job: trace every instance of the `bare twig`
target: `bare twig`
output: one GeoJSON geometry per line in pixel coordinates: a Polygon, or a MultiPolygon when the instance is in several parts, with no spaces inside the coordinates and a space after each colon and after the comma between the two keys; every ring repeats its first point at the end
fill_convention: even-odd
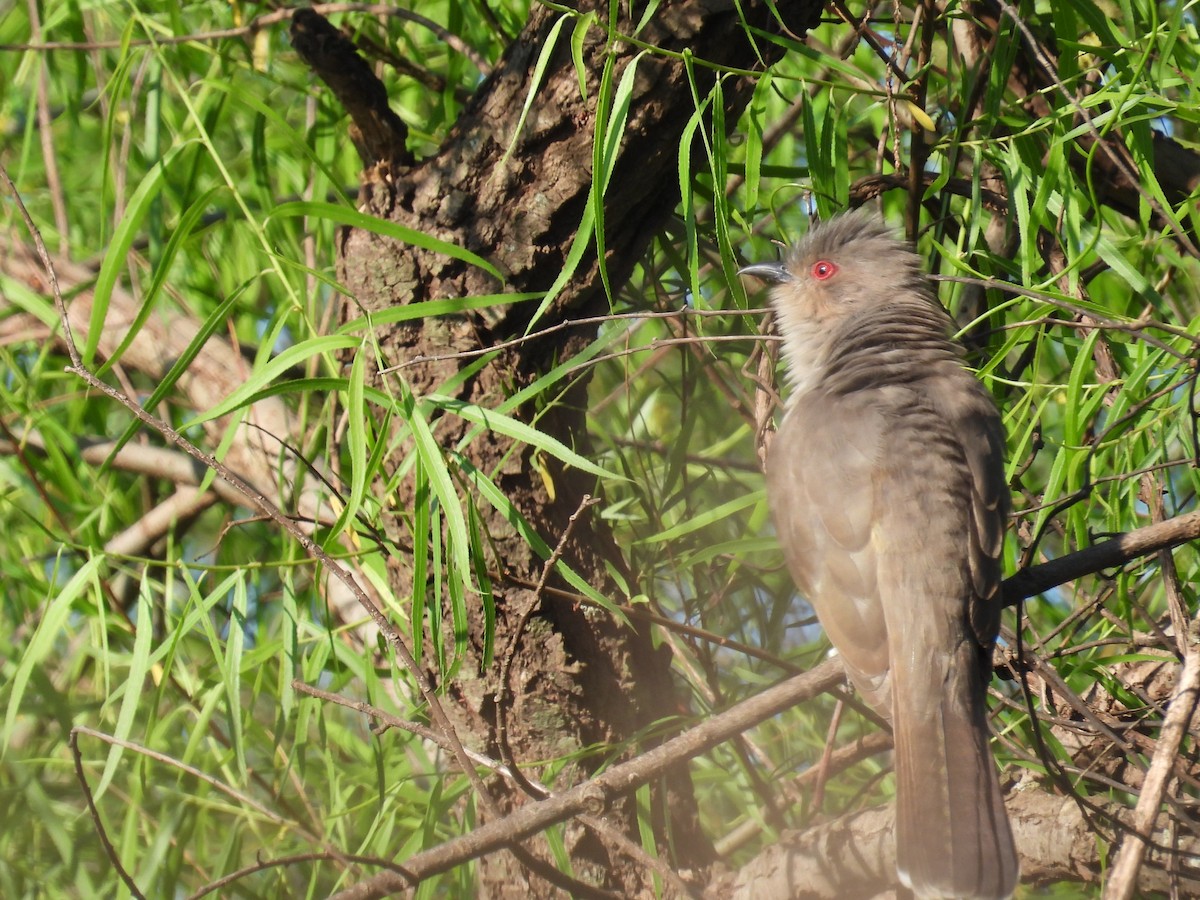
{"type": "MultiPolygon", "coordinates": [[[[828,755],[828,764],[824,767],[810,767],[791,778],[793,789],[802,789],[814,784],[819,780],[841,772],[866,759],[893,748],[892,735],[884,731],[876,731],[864,735],[851,743],[841,746],[828,755]]],[[[763,821],[756,817],[746,821],[715,842],[717,857],[726,858],[739,849],[748,841],[763,831],[763,821]]]]}
{"type": "MultiPolygon", "coordinates": [[[[296,679],[291,684],[295,690],[326,702],[333,703],[358,712],[377,720],[389,728],[396,728],[416,735],[447,751],[452,751],[445,738],[426,726],[397,717],[364,701],[355,701],[332,692],[326,691],[296,679]]],[[[499,761],[468,748],[463,748],[472,761],[505,777],[512,777],[506,766],[499,761]]]]}
{"type": "Polygon", "coordinates": [[[841,720],[844,707],[844,703],[838,702],[835,706],[829,722],[825,743],[821,757],[815,769],[816,773],[816,779],[813,788],[811,807],[819,814],[823,807],[825,786],[829,773],[837,733],[841,720]]]}
{"type": "MultiPolygon", "coordinates": [[[[1161,323],[1139,322],[1122,322],[1100,315],[1093,310],[1089,310],[1044,292],[996,279],[984,279],[962,276],[949,276],[933,274],[929,276],[933,281],[957,283],[998,290],[1035,299],[1076,315],[1085,315],[1102,324],[1105,328],[1137,334],[1142,340],[1182,361],[1190,360],[1190,356],[1175,349],[1145,333],[1145,328],[1154,327],[1172,336],[1189,341],[1195,346],[1200,347],[1200,338],[1183,329],[1161,323]]],[[[1062,323],[1068,325],[1076,325],[1081,323],[1062,323]]]]}
{"type": "MultiPolygon", "coordinates": [[[[85,726],[78,725],[71,729],[72,745],[77,744],[77,735],[82,734],[131,751],[158,762],[180,770],[232,798],[241,807],[248,807],[274,823],[291,827],[299,827],[260,803],[250,796],[198,769],[179,760],[145,746],[98,731],[85,726]]],[[[305,837],[315,841],[315,836],[305,833],[305,837]]]]}
{"type": "MultiPolygon", "coordinates": [[[[772,311],[768,308],[725,310],[702,310],[685,307],[675,310],[653,312],[617,313],[566,320],[531,333],[476,349],[436,355],[420,355],[379,371],[383,375],[416,365],[431,362],[467,359],[489,354],[541,339],[565,330],[579,327],[600,325],[615,321],[630,320],[672,319],[689,316],[707,317],[712,316],[724,317],[766,315],[772,311]]],[[[636,352],[681,341],[661,339],[650,346],[636,348],[636,352]]],[[[718,340],[746,340],[753,336],[725,335],[713,337],[718,340]]],[[[689,343],[698,339],[694,337],[686,339],[689,343]]]]}
{"type": "Polygon", "coordinates": [[[861,20],[856,20],[841,0],[832,0],[829,5],[840,19],[854,30],[870,47],[888,70],[890,76],[898,79],[902,82],[906,81],[905,74],[898,66],[893,54],[884,48],[880,39],[869,26],[869,20],[865,17],[861,20]]]}
{"type": "Polygon", "coordinates": [[[1183,739],[1187,733],[1200,695],[1200,642],[1198,632],[1200,622],[1199,618],[1194,620],[1188,638],[1188,649],[1176,687],[1161,728],[1157,745],[1134,812],[1132,827],[1126,834],[1119,849],[1103,895],[1104,900],[1129,900],[1137,887],[1138,873],[1148,847],[1148,837],[1157,817],[1167,784],[1173,776],[1174,765],[1183,739]]]}
{"type": "Polygon", "coordinates": [[[76,775],[82,790],[99,839],[110,862],[133,897],[144,900],[144,896],[140,891],[136,883],[121,863],[119,855],[109,840],[103,821],[95,804],[95,800],[85,775],[82,758],[78,745],[77,734],[87,730],[77,727],[70,732],[68,742],[73,758],[76,775]]]}
{"type": "Polygon", "coordinates": [[[314,852],[258,861],[206,884],[200,889],[189,895],[185,900],[196,900],[218,891],[250,875],[270,869],[292,866],[309,862],[331,861],[369,866],[376,866],[403,873],[402,867],[385,858],[323,852],[314,852]]]}

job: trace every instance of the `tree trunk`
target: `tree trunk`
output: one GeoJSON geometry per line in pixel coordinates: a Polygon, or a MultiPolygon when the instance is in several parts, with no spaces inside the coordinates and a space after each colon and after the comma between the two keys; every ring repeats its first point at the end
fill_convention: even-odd
{"type": "MultiPolygon", "coordinates": [[[[563,269],[593,191],[593,144],[602,74],[609,64],[613,85],[637,65],[628,117],[603,205],[604,263],[610,285],[620,286],[679,201],[677,162],[681,134],[696,110],[685,60],[644,51],[593,22],[582,45],[587,93],[582,97],[570,47],[574,21],[562,27],[522,130],[513,141],[538,61],[560,13],[535,6],[524,29],[474,96],[437,155],[414,163],[403,145],[404,127],[387,109],[350,44],[314,13],[296,16],[293,43],[350,112],[365,161],[359,205],[370,214],[470,250],[506,274],[503,286],[480,268],[367,231],[349,228],[342,237],[338,272],[351,297],[347,318],[426,300],[549,289],[563,269]]],[[[487,430],[449,461],[463,495],[476,505],[495,602],[495,663],[484,666],[484,604],[469,598],[469,651],[447,688],[462,737],[498,757],[524,761],[561,758],[594,744],[612,745],[682,711],[672,686],[669,651],[653,647],[649,636],[594,608],[534,591],[545,562],[502,513],[464,488],[470,467],[486,472],[548,547],[557,547],[594,479],[544,457],[535,467],[530,448],[487,430]],[[498,673],[513,644],[505,707],[507,742],[497,729],[498,673]],[[536,613],[524,627],[522,612],[531,605],[536,613]]],[[[403,368],[385,374],[369,373],[375,384],[419,398],[433,391],[490,409],[595,338],[585,328],[501,350],[480,368],[477,357],[446,357],[499,345],[524,333],[538,304],[525,302],[490,315],[468,313],[375,328],[384,364],[403,368]]],[[[664,51],[690,51],[709,62],[740,69],[769,63],[781,50],[746,28],[778,29],[767,3],[689,2],[663,2],[642,30],[623,14],[614,29],[664,51]]],[[[712,861],[712,847],[701,831],[686,769],[681,767],[655,796],[657,842],[676,871],[703,871],[712,861]]],[[[651,891],[650,871],[611,841],[572,823],[564,836],[576,878],[632,897],[651,891]]],[[[622,570],[622,555],[602,523],[584,511],[563,544],[563,557],[594,589],[617,597],[605,563],[622,570]]],[[[423,502],[409,476],[388,488],[391,587],[401,599],[413,595],[413,508],[423,502]]],[[[577,268],[539,320],[539,328],[609,310],[593,241],[577,268]]],[[[577,449],[586,447],[586,379],[580,378],[536,421],[538,429],[577,449]]],[[[502,853],[480,866],[481,896],[555,896],[547,881],[530,877],[502,853]]],[[[736,123],[754,87],[749,79],[732,76],[722,84],[725,123],[736,123]]],[[[448,414],[430,422],[442,450],[456,447],[470,424],[448,414]]],[[[800,36],[815,22],[822,5],[806,0],[784,12],[790,32],[800,36]]],[[[640,844],[631,797],[606,814],[610,824],[640,844]]],[[[587,756],[559,777],[559,785],[576,782],[605,760],[587,756]]],[[[702,99],[714,85],[714,69],[696,66],[690,72],[702,99]]],[[[510,783],[491,785],[504,808],[522,802],[510,783]]],[[[411,448],[402,443],[384,468],[392,477],[411,448]]],[[[606,22],[608,4],[581,3],[606,22]]],[[[513,414],[529,422],[535,410],[522,408],[513,414]]]]}

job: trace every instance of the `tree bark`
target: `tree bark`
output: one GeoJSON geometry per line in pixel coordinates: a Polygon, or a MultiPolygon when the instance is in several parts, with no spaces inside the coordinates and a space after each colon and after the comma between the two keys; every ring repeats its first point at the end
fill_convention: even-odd
{"type": "MultiPolygon", "coordinates": [[[[533,70],[560,13],[535,6],[525,27],[470,102],[437,155],[406,166],[407,149],[387,143],[404,137],[371,90],[363,91],[362,61],[315,12],[297,16],[292,38],[298,50],[354,116],[356,142],[368,165],[362,174],[361,207],[370,214],[466,248],[506,273],[503,286],[482,269],[363,230],[349,229],[342,236],[337,270],[352,299],[347,318],[425,300],[549,289],[563,269],[593,191],[592,160],[602,74],[611,65],[613,84],[637,66],[628,118],[603,206],[604,262],[610,284],[620,286],[679,200],[677,161],[681,135],[695,111],[689,77],[704,98],[714,84],[714,72],[609,36],[594,23],[583,41],[585,96],[568,46],[573,23],[561,30],[539,87],[532,84],[533,70]],[[518,135],[518,117],[532,89],[536,95],[518,135]]],[[[652,646],[649,635],[576,604],[535,595],[544,562],[501,512],[479,500],[479,523],[491,548],[497,657],[513,646],[505,743],[497,726],[498,666],[485,667],[482,604],[472,604],[468,656],[448,686],[463,734],[496,756],[525,760],[561,758],[593,744],[612,745],[681,712],[671,681],[669,651],[652,646]],[[522,636],[523,609],[537,609],[522,636]]],[[[370,377],[419,397],[437,391],[489,409],[586,345],[594,333],[522,343],[455,382],[472,359],[446,357],[498,345],[525,332],[537,303],[505,307],[500,314],[417,320],[374,330],[383,360],[370,377]],[[402,369],[380,376],[377,369],[397,365],[402,369]]],[[[536,471],[529,448],[487,431],[464,450],[459,475],[469,466],[490,474],[503,493],[550,548],[566,536],[563,558],[597,590],[616,596],[605,563],[623,569],[622,555],[605,529],[585,511],[569,530],[567,523],[593,485],[591,479],[544,459],[549,471],[536,471]]],[[[747,30],[778,28],[766,2],[663,2],[637,39],[664,51],[684,51],[721,66],[749,69],[778,56],[781,49],[747,30]]],[[[654,819],[660,847],[676,869],[700,873],[712,860],[711,844],[701,832],[686,768],[680,766],[659,793],[654,819]]],[[[651,891],[651,873],[607,840],[571,823],[564,837],[576,877],[630,897],[651,891]]],[[[608,310],[594,242],[538,324],[544,326],[608,310]]],[[[394,511],[385,530],[395,549],[390,566],[391,586],[399,598],[413,593],[411,509],[418,500],[410,477],[388,487],[394,511]]],[[[586,443],[586,379],[580,378],[538,421],[537,428],[577,448],[586,443]]],[[[545,881],[530,878],[501,853],[481,863],[481,895],[535,897],[555,894],[545,881]]],[[[754,88],[750,79],[730,77],[723,83],[724,122],[736,123],[754,88]]],[[[800,36],[820,16],[819,2],[779,4],[790,31],[800,36]]],[[[432,423],[441,448],[456,447],[468,424],[445,415],[432,423]]],[[[608,821],[636,843],[640,841],[631,801],[607,812],[608,821]]],[[[603,760],[588,757],[559,777],[566,783],[580,779],[603,760]]],[[[494,784],[505,809],[522,802],[508,785],[494,784]]],[[[409,448],[402,444],[385,466],[390,479],[409,448]]],[[[579,8],[607,21],[608,4],[582,3],[579,8]]],[[[622,12],[616,31],[633,35],[638,25],[622,12]]]]}
{"type": "MultiPolygon", "coordinates": [[[[337,270],[353,299],[347,318],[429,299],[548,290],[566,265],[593,192],[593,140],[606,109],[597,105],[606,64],[614,84],[637,66],[628,118],[603,203],[604,255],[598,260],[594,242],[537,323],[546,327],[607,311],[601,264],[610,285],[620,286],[679,200],[676,167],[679,140],[695,109],[692,95],[707,96],[714,70],[643,50],[593,24],[583,43],[583,94],[563,27],[538,86],[531,81],[560,13],[535,6],[525,27],[472,99],[437,155],[414,162],[403,145],[404,131],[374,88],[362,90],[364,65],[315,15],[297,16],[296,45],[354,117],[353,134],[364,158],[361,199],[366,212],[465,248],[505,273],[502,286],[482,269],[356,228],[343,233],[337,270]],[[518,134],[520,114],[531,91],[536,94],[518,134]]],[[[512,659],[510,691],[498,691],[497,666],[485,667],[481,606],[473,607],[469,654],[449,686],[462,730],[493,756],[523,760],[557,758],[595,743],[609,746],[679,712],[666,649],[654,650],[648,635],[572,603],[547,599],[535,590],[544,561],[501,513],[478,501],[479,527],[487,534],[496,606],[496,647],[512,659]],[[507,728],[498,728],[496,697],[502,696],[507,728]],[[537,610],[526,629],[524,609],[537,610]]],[[[421,396],[437,391],[489,409],[586,345],[594,333],[501,346],[525,332],[538,305],[523,303],[493,313],[420,320],[376,329],[382,367],[401,367],[375,378],[421,396]],[[486,364],[461,377],[478,349],[502,347],[486,364]]],[[[569,525],[591,481],[546,459],[547,470],[537,472],[528,449],[489,431],[468,446],[456,468],[493,472],[496,484],[549,548],[562,543],[563,558],[596,589],[614,595],[606,565],[623,572],[622,556],[603,527],[586,512],[569,525]]],[[[743,69],[773,62],[780,46],[753,37],[748,28],[781,29],[766,3],[667,1],[637,35],[640,45],[691,53],[713,64],[743,69]]],[[[686,772],[681,766],[660,791],[655,820],[660,852],[703,884],[713,856],[702,832],[686,772]]],[[[564,836],[575,874],[586,882],[633,897],[650,891],[649,870],[606,838],[572,822],[564,836]]],[[[387,535],[397,549],[391,561],[392,587],[400,598],[413,592],[411,560],[413,484],[403,480],[388,487],[398,512],[387,524],[387,535]]],[[[586,444],[586,380],[580,379],[537,419],[537,428],[578,449],[586,444]]],[[[550,896],[555,889],[523,873],[510,857],[493,854],[481,863],[481,894],[550,896]]],[[[819,3],[780,4],[789,35],[801,38],[822,12],[819,3]]],[[[723,81],[724,122],[736,122],[754,85],[733,76],[723,81]]],[[[442,448],[455,447],[467,431],[466,423],[445,415],[433,423],[442,448]]],[[[607,815],[630,839],[638,836],[629,802],[607,815]]],[[[596,768],[586,757],[559,784],[575,783],[596,768]]],[[[522,803],[509,786],[496,784],[506,810],[522,803]]],[[[606,21],[608,6],[584,2],[579,9],[606,21]]],[[[621,17],[615,31],[633,35],[637,23],[621,17]]],[[[407,448],[401,445],[386,471],[395,474],[407,448]]]]}
{"type": "MultiPolygon", "coordinates": [[[[899,889],[895,868],[892,808],[876,808],[850,814],[804,832],[789,832],[738,871],[713,881],[703,895],[714,900],[843,900],[887,896],[899,889]]],[[[1077,799],[1035,790],[1013,791],[1006,804],[1022,860],[1022,885],[1030,888],[1065,881],[1096,887],[1106,873],[1096,850],[1096,811],[1124,824],[1132,822],[1133,811],[1117,801],[1094,801],[1090,812],[1080,807],[1077,799]]],[[[1200,846],[1189,836],[1170,844],[1168,815],[1161,815],[1152,833],[1158,843],[1150,854],[1153,864],[1142,867],[1137,884],[1139,897],[1179,890],[1183,896],[1195,896],[1200,883],[1191,870],[1173,865],[1172,854],[1179,859],[1194,858],[1200,846]],[[1183,868],[1172,883],[1171,869],[1183,868]]]]}

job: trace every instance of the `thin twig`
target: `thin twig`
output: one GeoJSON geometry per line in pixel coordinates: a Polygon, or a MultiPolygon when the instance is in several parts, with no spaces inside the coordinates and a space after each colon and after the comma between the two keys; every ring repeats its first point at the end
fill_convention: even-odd
{"type": "Polygon", "coordinates": [[[403,867],[385,858],[326,852],[312,852],[265,860],[261,860],[214,880],[188,896],[185,900],[197,900],[222,889],[248,876],[270,869],[296,865],[300,863],[330,861],[385,868],[403,874],[403,867]]]}
{"type": "Polygon", "coordinates": [[[835,706],[829,722],[825,743],[821,757],[815,769],[817,773],[812,795],[811,808],[819,815],[823,807],[825,787],[828,776],[837,734],[845,705],[839,701],[835,706]]]}
{"type": "MultiPolygon", "coordinates": [[[[308,684],[299,679],[294,679],[291,684],[294,689],[309,696],[353,710],[377,720],[389,728],[395,728],[408,732],[424,739],[447,751],[452,750],[445,738],[432,729],[419,723],[400,718],[363,701],[355,701],[338,694],[324,690],[308,684]]],[[[506,766],[499,761],[466,747],[465,751],[472,761],[505,777],[512,777],[506,766]]]]}
{"type": "Polygon", "coordinates": [[[77,734],[87,729],[76,727],[71,730],[68,740],[74,763],[74,768],[97,833],[108,859],[127,888],[134,897],[144,900],[144,896],[140,891],[136,883],[121,863],[119,855],[109,840],[84,771],[82,758],[78,745],[77,734]]]}
{"type": "Polygon", "coordinates": [[[1189,646],[1175,690],[1159,733],[1159,739],[1134,812],[1132,828],[1125,835],[1110,873],[1102,900],[1130,900],[1137,886],[1137,876],[1149,844],[1149,837],[1159,812],[1166,786],[1170,780],[1183,738],[1187,734],[1200,692],[1200,643],[1197,630],[1200,626],[1200,617],[1193,620],[1188,639],[1189,646]]]}
{"type": "MultiPolygon", "coordinates": [[[[721,316],[766,315],[772,310],[765,308],[738,310],[701,310],[685,307],[678,310],[607,314],[568,320],[510,340],[480,348],[445,354],[419,355],[390,367],[380,370],[380,376],[422,363],[468,359],[512,348],[528,342],[538,340],[570,328],[605,324],[613,321],[632,320],[672,319],[687,316],[721,316]]],[[[752,336],[727,335],[713,337],[714,340],[745,340],[752,336]]],[[[650,346],[635,349],[644,350],[669,343],[671,339],[661,339],[650,346]]]]}
{"type": "Polygon", "coordinates": [[[863,38],[888,70],[890,75],[902,81],[906,80],[904,72],[899,69],[893,55],[884,48],[879,38],[869,26],[870,21],[866,16],[861,20],[856,20],[841,0],[831,0],[830,6],[840,19],[852,28],[859,36],[863,38]]]}
{"type": "MultiPolygon", "coordinates": [[[[1145,333],[1145,327],[1154,327],[1172,336],[1186,340],[1200,348],[1200,338],[1183,329],[1157,322],[1144,322],[1126,323],[1108,318],[1047,293],[1001,280],[931,274],[932,281],[966,284],[1032,298],[1064,310],[1075,315],[1086,315],[1110,329],[1136,334],[1148,343],[1182,361],[1191,359],[1190,355],[1179,351],[1145,333]]],[[[1081,323],[1061,323],[1074,326],[1081,323]]]]}
{"type": "MultiPolygon", "coordinates": [[[[73,746],[77,741],[76,734],[82,734],[95,738],[111,745],[123,748],[144,756],[157,762],[176,768],[234,799],[240,807],[249,807],[274,823],[291,827],[297,827],[295,823],[283,817],[260,803],[250,796],[198,769],[179,760],[140,744],[113,736],[86,726],[78,725],[73,727],[71,732],[73,746]]],[[[305,834],[305,838],[314,839],[313,835],[305,834]]]]}

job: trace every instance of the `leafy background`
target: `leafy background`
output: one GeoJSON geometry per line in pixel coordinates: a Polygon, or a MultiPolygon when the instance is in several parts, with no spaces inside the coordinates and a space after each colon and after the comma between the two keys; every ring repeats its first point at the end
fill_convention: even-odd
{"type": "MultiPolygon", "coordinates": [[[[612,314],[591,347],[527,394],[549,408],[570,380],[589,377],[590,452],[518,431],[548,456],[605,470],[596,487],[635,578],[618,602],[692,629],[658,628],[688,695],[684,715],[698,720],[823,657],[827,647],[780,565],[763,495],[759,453],[779,385],[763,299],[734,276],[741,262],[770,259],[809,224],[871,194],[867,180],[917,156],[929,178],[882,194],[883,215],[910,234],[933,272],[988,281],[986,293],[952,280],[940,288],[1005,419],[1016,513],[1006,552],[1006,572],[1196,508],[1196,202],[1161,186],[1154,133],[1198,151],[1196,15],[1190,3],[1022,4],[1020,21],[1056,52],[1053,85],[1023,97],[1007,76],[1023,35],[1010,17],[998,23],[992,63],[977,75],[956,52],[953,7],[927,35],[907,3],[879,11],[876,49],[831,17],[768,72],[725,72],[713,96],[696,96],[697,115],[679,154],[680,207],[626,283],[610,285],[612,314]],[[1119,210],[1096,136],[1116,138],[1138,170],[1138,192],[1119,210]],[[724,123],[720,92],[740,78],[755,78],[754,98],[741,122],[724,123]],[[1007,209],[988,208],[989,190],[1007,195],[1007,209]]],[[[377,652],[363,614],[330,608],[324,574],[277,525],[224,502],[194,512],[147,546],[114,543],[175,489],[168,479],[125,470],[102,440],[160,446],[127,412],[67,373],[50,294],[11,249],[2,268],[0,486],[2,609],[0,806],[14,812],[0,831],[0,894],[106,896],[122,890],[87,814],[67,742],[73,725],[95,730],[77,736],[84,771],[116,852],[147,896],[184,895],[263,858],[312,855],[241,878],[227,891],[319,897],[354,878],[353,856],[399,859],[471,828],[476,813],[467,784],[429,743],[394,729],[374,734],[359,714],[297,694],[292,679],[361,697],[402,717],[411,711],[411,677],[377,652]]],[[[347,341],[371,353],[370,324],[336,321],[338,224],[354,223],[359,157],[346,137],[346,115],[289,48],[284,19],[243,3],[10,4],[0,16],[0,103],[4,163],[55,257],[83,266],[63,286],[90,301],[91,327],[75,336],[104,376],[212,451],[234,427],[206,432],[177,388],[184,362],[160,377],[96,353],[122,294],[149,317],[180,313],[205,325],[188,349],[225,337],[241,349],[240,391],[220,412],[273,392],[297,423],[295,451],[338,487],[316,536],[378,592],[395,621],[420,641],[422,618],[432,623],[422,660],[450,672],[457,663],[483,550],[467,503],[435,451],[409,458],[438,494],[450,538],[425,549],[438,580],[423,609],[389,593],[374,523],[388,496],[368,489],[392,438],[382,423],[450,415],[438,400],[373,393],[333,355],[347,341]]],[[[1100,685],[1153,726],[1157,713],[1115,671],[1177,648],[1167,602],[1195,610],[1198,555],[1191,545],[1051,592],[1028,605],[1023,639],[1080,696],[1100,685]]],[[[834,699],[795,709],[692,763],[703,824],[732,865],[746,861],[785,827],[887,796],[886,757],[872,757],[827,782],[821,802],[793,779],[823,752],[834,699]]],[[[524,3],[411,3],[455,40],[409,18],[351,13],[338,20],[370,49],[417,158],[434,153],[528,12],[524,3]]],[[[1043,770],[1017,684],[997,682],[997,754],[1012,775],[1043,770]]],[[[1080,794],[1127,798],[1132,791],[1101,758],[1087,774],[1058,734],[1042,732],[1080,794]]],[[[473,871],[465,866],[418,887],[418,896],[471,894],[473,871]]],[[[562,9],[561,47],[606,22],[562,9]]],[[[11,198],[3,206],[9,248],[30,243],[11,198]]],[[[842,737],[875,729],[850,710],[841,717],[842,737]]],[[[495,414],[480,425],[518,429],[495,414]]],[[[551,784],[559,760],[539,772],[551,784]]]]}

